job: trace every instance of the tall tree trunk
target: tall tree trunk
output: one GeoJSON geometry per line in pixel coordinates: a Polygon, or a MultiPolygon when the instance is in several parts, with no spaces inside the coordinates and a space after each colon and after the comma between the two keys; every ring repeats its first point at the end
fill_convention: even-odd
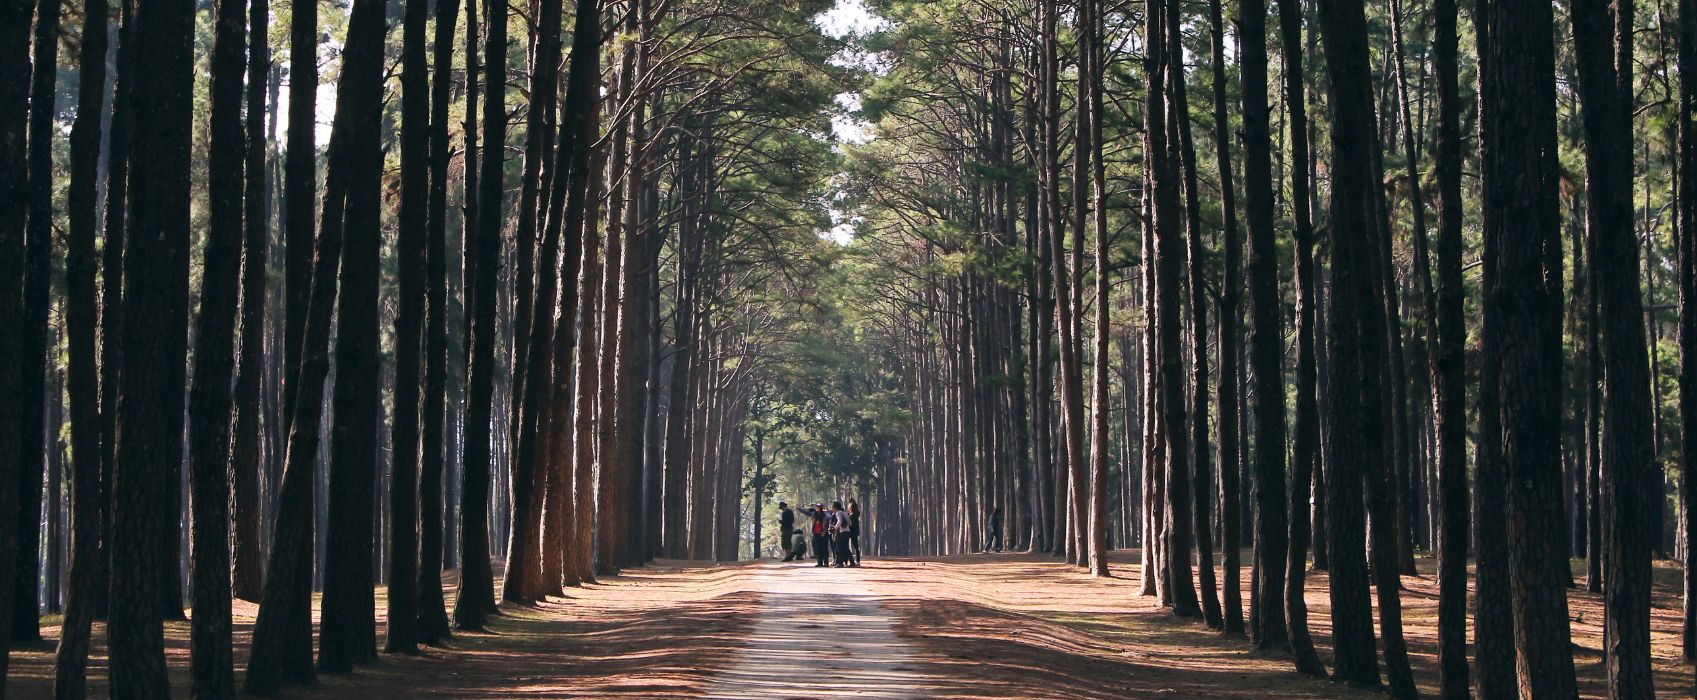
{"type": "Polygon", "coordinates": [[[175,322],[188,281],[191,132],[194,8],[191,2],[175,2],[142,7],[136,12],[134,108],[149,118],[136,121],[134,159],[148,167],[132,172],[131,234],[125,256],[127,264],[150,273],[126,276],[124,325],[125,367],[120,403],[118,459],[113,477],[112,586],[109,637],[111,684],[135,698],[162,698],[170,695],[164,653],[159,570],[175,571],[175,561],[159,561],[166,539],[174,538],[175,508],[161,508],[179,488],[166,464],[174,464],[181,448],[180,416],[173,420],[169,410],[182,394],[181,373],[170,366],[182,367],[186,330],[175,322]]]}
{"type": "Polygon", "coordinates": [[[1362,4],[1355,0],[1324,0],[1320,8],[1328,71],[1332,83],[1333,220],[1332,305],[1328,335],[1332,360],[1331,386],[1340,389],[1330,399],[1328,442],[1331,584],[1334,648],[1334,681],[1375,685],[1379,683],[1368,582],[1362,490],[1366,482],[1383,480],[1383,475],[1368,474],[1368,466],[1383,461],[1385,450],[1379,384],[1383,371],[1383,308],[1374,274],[1376,197],[1370,149],[1376,148],[1362,4]]]}
{"type": "Polygon", "coordinates": [[[1576,694],[1566,597],[1560,567],[1567,566],[1560,539],[1548,536],[1560,523],[1559,415],[1558,365],[1552,366],[1559,344],[1559,327],[1550,327],[1551,305],[1559,307],[1559,269],[1551,280],[1545,259],[1551,247],[1559,247],[1557,236],[1553,38],[1548,31],[1524,31],[1528,27],[1549,27],[1553,21],[1551,5],[1523,0],[1492,0],[1481,10],[1482,171],[1485,197],[1484,228],[1488,246],[1486,264],[1495,276],[1486,289],[1486,313],[1496,325],[1494,354],[1501,362],[1500,388],[1504,463],[1507,488],[1506,523],[1519,691],[1535,697],[1570,697],[1576,694]]]}
{"type": "MultiPolygon", "coordinates": [[[[1200,195],[1197,184],[1195,150],[1192,139],[1185,73],[1180,60],[1179,67],[1169,72],[1171,94],[1169,130],[1176,133],[1176,150],[1184,188],[1185,212],[1185,250],[1188,284],[1184,292],[1188,297],[1191,322],[1190,362],[1191,378],[1190,428],[1192,448],[1193,526],[1198,556],[1198,578],[1204,620],[1209,627],[1218,629],[1223,626],[1213,567],[1211,506],[1213,497],[1210,469],[1208,414],[1207,315],[1208,302],[1203,269],[1204,250],[1201,235],[1200,195]]],[[[1182,15],[1178,2],[1167,5],[1169,46],[1182,47],[1182,15]]]]}
{"type": "Polygon", "coordinates": [[[453,42],[457,20],[457,0],[443,0],[436,5],[429,125],[429,182],[425,250],[425,285],[424,374],[419,492],[419,559],[417,597],[417,641],[428,644],[440,644],[451,634],[447,616],[441,578],[444,541],[444,465],[449,451],[444,435],[448,406],[447,274],[449,254],[446,235],[448,214],[448,169],[452,148],[448,131],[449,109],[451,103],[453,42]]]}
{"type": "Polygon", "coordinates": [[[235,410],[231,471],[233,479],[234,539],[232,594],[242,600],[259,601],[263,587],[260,498],[260,473],[264,459],[261,378],[270,359],[266,351],[265,332],[269,234],[269,210],[266,153],[268,147],[265,130],[267,76],[271,68],[268,42],[269,0],[250,0],[248,7],[248,47],[244,170],[248,174],[244,190],[240,327],[234,400],[235,410]]]}
{"type": "MultiPolygon", "coordinates": [[[[29,32],[33,4],[27,0],[9,0],[0,6],[0,87],[0,159],[12,164],[24,163],[30,67],[29,32]]],[[[24,232],[27,216],[26,173],[16,167],[0,168],[0,286],[0,327],[17,328],[23,323],[24,232]]],[[[14,573],[20,552],[16,542],[16,519],[0,516],[0,624],[0,630],[10,630],[14,573]]],[[[7,396],[20,396],[23,345],[20,333],[0,333],[0,392],[7,396]]],[[[20,429],[0,429],[0,484],[15,484],[20,471],[22,441],[20,429]]],[[[0,426],[19,426],[23,401],[0,401],[0,426]]],[[[16,488],[0,489],[0,513],[11,513],[18,504],[16,488]]],[[[9,668],[10,634],[0,635],[0,676],[9,668]]]]}
{"type": "Polygon", "coordinates": [[[88,648],[103,561],[101,557],[102,524],[108,512],[101,483],[102,450],[100,388],[96,358],[97,301],[95,283],[96,266],[95,239],[99,223],[98,194],[102,120],[108,109],[105,92],[108,40],[108,6],[105,0],[85,0],[79,63],[78,110],[70,135],[71,159],[70,187],[67,199],[68,231],[66,266],[65,318],[68,338],[67,379],[71,418],[72,496],[71,526],[72,550],[66,609],[55,659],[55,697],[72,698],[85,696],[88,648]]]}
{"type": "Polygon", "coordinates": [[[245,62],[245,3],[240,0],[220,0],[214,8],[211,64],[208,169],[209,226],[203,266],[201,301],[195,336],[195,371],[189,406],[192,418],[190,468],[193,535],[192,551],[193,609],[190,644],[193,694],[198,697],[232,697],[235,692],[233,667],[229,519],[229,483],[230,433],[233,404],[231,383],[243,237],[244,141],[241,107],[245,62]]]}
{"type": "Polygon", "coordinates": [[[1189,436],[1186,432],[1185,390],[1180,342],[1179,281],[1183,241],[1179,228],[1178,171],[1172,157],[1167,120],[1180,116],[1169,106],[1170,71],[1182,71],[1182,66],[1175,66],[1182,49],[1168,44],[1167,13],[1164,5],[1148,9],[1149,76],[1147,120],[1149,173],[1151,177],[1157,326],[1157,352],[1164,419],[1162,438],[1166,446],[1166,549],[1164,559],[1168,568],[1174,613],[1181,616],[1201,616],[1189,562],[1192,533],[1189,468],[1189,436]]]}
{"type": "MultiPolygon", "coordinates": [[[[285,310],[284,373],[286,382],[292,381],[301,367],[306,320],[314,271],[314,222],[318,195],[316,175],[316,97],[318,89],[318,9],[316,3],[301,3],[299,7],[291,6],[288,133],[284,169],[285,310]]],[[[286,411],[285,422],[293,419],[286,411]]],[[[293,393],[297,387],[289,387],[286,391],[293,393]]]]}
{"type": "Polygon", "coordinates": [[[1311,488],[1320,450],[1320,419],[1317,398],[1317,293],[1311,201],[1307,178],[1309,153],[1302,39],[1302,12],[1300,0],[1278,0],[1282,54],[1283,94],[1291,137],[1289,162],[1297,292],[1297,355],[1295,371],[1295,413],[1291,446],[1291,480],[1289,486],[1289,548],[1286,567],[1287,584],[1283,603],[1289,642],[1297,670],[1312,675],[1324,675],[1325,669],[1319,659],[1308,628],[1305,583],[1309,543],[1314,540],[1310,520],[1309,504],[1312,496],[1326,497],[1311,488]]]}
{"type": "Polygon", "coordinates": [[[394,347],[395,363],[393,446],[390,493],[391,533],[388,561],[387,615],[388,623],[385,650],[394,653],[413,653],[417,649],[419,565],[418,534],[420,443],[419,435],[422,329],[426,305],[426,269],[429,193],[429,91],[426,58],[427,0],[410,0],[404,4],[402,26],[401,196],[396,247],[398,286],[394,347]]]}
{"type": "Polygon", "coordinates": [[[493,422],[495,406],[494,384],[496,368],[495,300],[504,206],[505,101],[508,1],[492,0],[485,4],[488,34],[485,44],[484,79],[489,89],[483,107],[483,149],[480,165],[478,200],[479,214],[473,243],[467,246],[476,264],[470,275],[471,341],[470,390],[461,505],[461,582],[453,614],[456,627],[463,630],[483,630],[487,616],[495,612],[489,524],[492,439],[499,427],[493,422]]]}
{"type": "Polygon", "coordinates": [[[125,234],[128,216],[128,177],[133,127],[133,94],[136,58],[133,39],[127,38],[136,31],[132,3],[120,3],[122,25],[117,33],[116,66],[112,96],[113,104],[109,127],[106,202],[102,249],[101,372],[101,491],[106,510],[100,525],[100,550],[93,589],[93,614],[98,618],[108,611],[110,589],[112,484],[116,469],[123,338],[123,303],[125,234]]]}
{"type": "Polygon", "coordinates": [[[1238,428],[1240,370],[1237,361],[1241,340],[1239,317],[1242,281],[1240,230],[1238,226],[1231,154],[1232,133],[1228,117],[1223,13],[1220,0],[1209,0],[1213,124],[1223,231],[1224,276],[1219,296],[1218,407],[1218,460],[1222,497],[1220,514],[1222,537],[1223,628],[1228,635],[1240,636],[1244,633],[1240,584],[1241,527],[1238,516],[1242,504],[1238,468],[1242,446],[1238,428]]]}
{"type": "Polygon", "coordinates": [[[40,641],[39,605],[41,561],[38,553],[41,541],[42,491],[47,448],[45,444],[47,348],[53,242],[52,165],[57,66],[61,5],[60,0],[39,0],[36,13],[34,51],[30,93],[29,144],[26,167],[28,174],[28,217],[24,255],[23,320],[17,331],[22,340],[21,385],[17,395],[23,412],[16,429],[25,437],[18,474],[17,544],[18,550],[10,634],[13,642],[40,641]]]}
{"type": "Polygon", "coordinates": [[[1464,219],[1462,192],[1461,96],[1458,85],[1458,54],[1457,7],[1454,0],[1435,0],[1431,8],[1435,18],[1434,53],[1438,105],[1435,161],[1439,208],[1437,236],[1437,353],[1434,364],[1435,410],[1437,422],[1438,517],[1439,649],[1441,691],[1444,697],[1466,697],[1469,681],[1466,645],[1467,611],[1467,561],[1470,519],[1466,467],[1466,373],[1462,227],[1464,219]]]}
{"type": "MultiPolygon", "coordinates": [[[[253,645],[243,690],[253,694],[274,693],[282,684],[310,684],[316,675],[312,659],[311,590],[314,550],[314,503],[318,489],[316,467],[320,454],[332,319],[356,312],[337,309],[338,270],[345,265],[343,250],[348,231],[357,225],[372,229],[358,234],[376,236],[375,172],[361,185],[357,204],[353,184],[361,178],[360,168],[378,168],[373,122],[379,116],[369,103],[378,98],[382,41],[365,40],[348,44],[338,91],[337,109],[332,126],[323,210],[313,257],[310,292],[303,320],[299,367],[285,385],[284,413],[289,416],[286,464],[278,494],[272,546],[266,568],[265,588],[254,628],[253,645]]],[[[367,0],[356,5],[349,27],[350,36],[367,37],[383,35],[383,5],[367,0]]],[[[375,438],[376,422],[374,412],[366,428],[375,438]]],[[[375,453],[366,457],[367,466],[375,460],[375,453]]],[[[332,659],[341,652],[332,646],[332,659]]],[[[349,269],[361,269],[357,260],[349,269]]]]}
{"type": "MultiPolygon", "coordinates": [[[[1681,494],[1685,505],[1682,515],[1686,540],[1684,548],[1682,655],[1686,660],[1697,658],[1697,545],[1697,481],[1697,418],[1697,123],[1697,70],[1680,70],[1678,116],[1679,132],[1678,177],[1679,267],[1680,424],[1681,438],[1681,494]]],[[[1697,67],[1697,32],[1682,31],[1678,40],[1678,65],[1697,67]]],[[[1679,17],[1697,17],[1697,0],[1680,0],[1679,17]]]]}
{"type": "Polygon", "coordinates": [[[346,153],[347,183],[341,271],[342,289],[337,298],[336,375],[332,411],[332,457],[329,486],[329,509],[319,657],[320,670],[332,672],[351,670],[352,665],[376,659],[372,509],[377,457],[377,430],[380,422],[379,291],[381,237],[379,183],[383,159],[377,137],[382,116],[382,58],[386,29],[383,0],[356,0],[350,19],[337,96],[338,118],[346,109],[349,134],[346,153]]]}
{"type": "Polygon", "coordinates": [[[1110,254],[1104,206],[1106,184],[1102,178],[1100,151],[1102,99],[1100,30],[1103,18],[1093,2],[1087,2],[1081,10],[1083,27],[1081,58],[1084,76],[1079,83],[1088,99],[1081,100],[1080,109],[1088,110],[1094,168],[1089,172],[1094,179],[1075,183],[1075,187],[1083,188],[1094,182],[1092,202],[1096,285],[1095,291],[1093,356],[1099,361],[1092,374],[1089,485],[1087,567],[1097,576],[1108,576],[1108,433],[1109,419],[1108,372],[1104,361],[1108,356],[1110,327],[1108,321],[1109,298],[1112,282],[1109,276],[1110,254]]]}
{"type": "Polygon", "coordinates": [[[1594,252],[1591,266],[1596,279],[1604,371],[1602,490],[1605,507],[1604,583],[1605,610],[1604,651],[1612,698],[1653,696],[1649,630],[1650,561],[1653,544],[1660,534],[1661,522],[1652,519],[1661,491],[1653,447],[1650,382],[1638,265],[1639,252],[1633,218],[1632,2],[1625,0],[1617,5],[1587,0],[1573,5],[1574,39],[1584,118],[1587,171],[1587,229],[1594,252]]]}
{"type": "MultiPolygon", "coordinates": [[[[1402,6],[1400,0],[1391,3],[1394,68],[1402,146],[1409,184],[1409,193],[1413,223],[1414,273],[1421,303],[1421,321],[1429,373],[1435,369],[1437,349],[1433,330],[1436,324],[1437,304],[1430,269],[1425,197],[1420,179],[1419,155],[1411,112],[1404,51],[1402,6]]],[[[1403,471],[1398,480],[1398,559],[1400,574],[1417,575],[1413,552],[1417,502],[1410,490],[1418,477],[1413,474],[1416,467],[1414,419],[1410,414],[1409,402],[1405,399],[1396,404],[1405,417],[1399,423],[1405,433],[1397,464],[1403,471]]],[[[1387,295],[1395,291],[1394,276],[1387,271],[1387,295]]]]}
{"type": "Polygon", "coordinates": [[[1246,215],[1249,231],[1248,283],[1251,325],[1248,351],[1254,379],[1254,481],[1254,564],[1256,587],[1252,595],[1251,636],[1259,649],[1283,649],[1289,644],[1284,616],[1285,576],[1288,537],[1285,508],[1284,463],[1285,442],[1284,395],[1281,366],[1282,340],[1275,243],[1273,190],[1271,171],[1264,0],[1239,0],[1240,63],[1243,83],[1243,125],[1246,215]]]}

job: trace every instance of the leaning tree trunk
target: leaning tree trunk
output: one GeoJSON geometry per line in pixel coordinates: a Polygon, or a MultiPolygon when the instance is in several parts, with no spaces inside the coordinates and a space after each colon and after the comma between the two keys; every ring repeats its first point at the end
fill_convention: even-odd
{"type": "MultiPolygon", "coordinates": [[[[350,43],[351,53],[344,53],[343,79],[338,86],[338,105],[332,126],[322,217],[315,247],[301,341],[299,366],[285,385],[284,413],[288,417],[286,463],[278,493],[272,545],[266,568],[266,582],[253,633],[253,644],[243,690],[253,694],[273,693],[283,684],[310,684],[315,677],[312,653],[311,600],[315,485],[331,333],[337,297],[337,271],[342,265],[346,227],[358,167],[377,167],[356,162],[358,153],[374,160],[376,154],[360,149],[373,127],[374,112],[358,109],[381,89],[373,64],[381,59],[381,40],[350,43]]],[[[382,35],[382,5],[366,0],[350,19],[349,36],[382,35]]],[[[367,224],[374,215],[375,201],[363,204],[370,211],[353,213],[356,223],[367,224]]],[[[375,436],[375,417],[369,427],[375,436]]],[[[364,144],[375,149],[374,140],[364,144]]]]}
{"type": "Polygon", "coordinates": [[[232,565],[233,569],[232,595],[243,600],[258,601],[262,594],[260,473],[265,456],[262,420],[262,376],[270,363],[266,350],[266,306],[269,235],[269,213],[265,123],[266,92],[259,87],[266,85],[271,68],[268,41],[269,0],[249,1],[247,76],[246,113],[244,171],[253,174],[244,181],[241,305],[234,403],[236,413],[232,429],[231,466],[234,516],[232,565]]]}
{"type": "Polygon", "coordinates": [[[372,504],[377,458],[376,429],[380,419],[379,352],[379,292],[381,236],[379,188],[382,160],[377,134],[382,116],[382,51],[386,30],[384,19],[385,4],[380,0],[356,0],[350,19],[337,96],[338,118],[345,109],[350,131],[346,149],[347,185],[336,336],[336,380],[333,394],[331,460],[319,661],[322,671],[348,671],[353,664],[372,661],[376,657],[372,504]]]}
{"type": "Polygon", "coordinates": [[[97,319],[95,238],[100,216],[97,200],[102,118],[108,108],[104,98],[108,41],[108,6],[105,0],[85,0],[81,47],[79,58],[78,110],[70,135],[71,158],[67,213],[69,221],[66,260],[65,322],[68,338],[67,384],[71,422],[72,494],[72,551],[66,609],[55,659],[54,693],[59,697],[83,697],[86,693],[86,666],[99,574],[104,568],[101,555],[102,523],[108,511],[102,487],[99,381],[96,364],[96,329],[97,319]]]}
{"type": "Polygon", "coordinates": [[[193,694],[198,697],[233,697],[235,690],[233,669],[229,532],[229,468],[234,340],[243,238],[244,140],[241,106],[245,63],[245,6],[242,0],[221,0],[215,5],[211,63],[208,168],[209,225],[203,265],[201,301],[194,346],[195,377],[190,395],[191,433],[190,471],[193,536],[192,550],[193,609],[190,644],[193,694]]]}
{"type": "Polygon", "coordinates": [[[1325,670],[1314,648],[1308,625],[1305,584],[1309,544],[1313,539],[1309,507],[1311,496],[1325,497],[1310,490],[1321,447],[1316,367],[1317,279],[1313,250],[1314,242],[1311,202],[1307,176],[1309,153],[1303,62],[1301,7],[1299,0],[1279,0],[1280,32],[1283,53],[1284,97],[1291,136],[1290,152],[1291,198],[1297,291],[1297,343],[1295,412],[1291,448],[1291,481],[1289,485],[1289,549],[1286,568],[1287,584],[1283,603],[1290,646],[1298,671],[1323,677],[1325,670]]]}

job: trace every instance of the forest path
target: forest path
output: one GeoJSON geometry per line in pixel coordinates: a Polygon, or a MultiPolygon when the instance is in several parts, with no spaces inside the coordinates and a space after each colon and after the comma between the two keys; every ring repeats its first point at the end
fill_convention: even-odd
{"type": "Polygon", "coordinates": [[[923,697],[934,684],[916,660],[917,649],[896,634],[897,617],[884,607],[873,593],[874,581],[865,569],[767,563],[753,566],[752,580],[761,600],[745,644],[707,685],[706,698],[773,698],[810,697],[904,698],[923,697]]]}

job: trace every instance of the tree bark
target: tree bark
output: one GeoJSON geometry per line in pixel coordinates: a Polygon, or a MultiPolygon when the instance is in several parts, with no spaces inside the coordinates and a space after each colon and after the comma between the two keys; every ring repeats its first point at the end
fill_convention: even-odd
{"type": "Polygon", "coordinates": [[[1434,375],[1437,446],[1439,542],[1438,549],[1440,686],[1444,698],[1466,697],[1469,683],[1466,644],[1467,612],[1467,561],[1470,519],[1466,467],[1466,384],[1465,349],[1467,329],[1464,316],[1462,163],[1461,100],[1458,84],[1457,6],[1454,0],[1435,0],[1432,6],[1435,22],[1433,62],[1437,81],[1437,116],[1435,164],[1438,191],[1436,356],[1434,375]]]}
{"type": "Polygon", "coordinates": [[[485,43],[484,82],[490,89],[482,107],[483,149],[477,190],[479,215],[468,252],[474,263],[470,277],[471,340],[470,389],[461,508],[461,582],[454,609],[454,623],[460,630],[483,630],[488,616],[496,612],[490,556],[489,517],[492,439],[499,428],[493,421],[495,406],[494,383],[496,368],[495,300],[504,206],[505,103],[508,2],[493,0],[485,4],[488,32],[485,43]]]}
{"type": "Polygon", "coordinates": [[[220,0],[214,7],[211,65],[208,165],[209,226],[203,265],[201,304],[196,328],[194,355],[195,371],[189,406],[192,418],[190,468],[193,539],[192,549],[193,609],[190,643],[193,694],[198,697],[232,697],[235,692],[233,668],[229,518],[230,483],[228,473],[233,402],[231,384],[243,238],[244,141],[241,105],[245,63],[245,3],[240,0],[220,0]]]}
{"type": "Polygon", "coordinates": [[[1639,253],[1633,213],[1632,52],[1633,2],[1625,0],[1617,6],[1586,0],[1573,5],[1574,40],[1584,118],[1587,171],[1587,229],[1593,248],[1592,270],[1596,279],[1604,372],[1602,489],[1605,506],[1604,591],[1605,605],[1604,654],[1612,698],[1653,696],[1649,634],[1651,553],[1662,527],[1653,504],[1662,497],[1653,446],[1650,379],[1639,276],[1639,253]]]}
{"type": "Polygon", "coordinates": [[[1248,350],[1254,379],[1254,481],[1254,539],[1256,588],[1252,595],[1251,636],[1259,649],[1282,649],[1288,645],[1284,608],[1288,537],[1285,508],[1284,463],[1285,440],[1284,395],[1281,364],[1282,342],[1276,261],[1267,86],[1266,13],[1264,0],[1241,0],[1239,7],[1240,67],[1243,78],[1243,127],[1245,179],[1245,199],[1250,251],[1247,265],[1251,326],[1248,350]]]}
{"type": "Polygon", "coordinates": [[[1506,528],[1519,692],[1536,697],[1573,697],[1576,690],[1562,570],[1567,563],[1560,539],[1548,536],[1560,523],[1559,396],[1558,327],[1551,327],[1551,305],[1559,307],[1559,269],[1552,280],[1545,259],[1551,247],[1559,247],[1557,233],[1553,40],[1549,32],[1524,30],[1528,27],[1549,27],[1553,20],[1551,6],[1527,0],[1490,0],[1481,13],[1482,170],[1485,199],[1486,266],[1495,274],[1487,289],[1486,315],[1497,322],[1495,355],[1501,362],[1500,387],[1504,463],[1507,488],[1506,528]]]}
{"type": "Polygon", "coordinates": [[[41,561],[38,553],[41,541],[42,494],[47,448],[45,443],[47,344],[53,245],[52,158],[61,0],[39,0],[36,13],[34,51],[30,93],[29,143],[26,167],[28,175],[28,220],[25,232],[23,299],[23,319],[17,331],[22,342],[21,383],[17,399],[21,405],[21,422],[16,425],[24,440],[16,485],[18,496],[16,537],[19,555],[16,563],[10,636],[15,643],[40,641],[39,608],[41,561]]]}
{"type": "Polygon", "coordinates": [[[136,698],[163,698],[169,695],[163,640],[160,570],[175,576],[176,562],[159,560],[175,533],[176,508],[162,507],[180,487],[164,464],[175,464],[181,448],[180,433],[173,431],[172,406],[180,408],[181,372],[170,369],[183,364],[187,330],[176,322],[188,282],[191,131],[194,7],[186,1],[150,5],[135,12],[134,108],[149,118],[135,122],[135,160],[148,166],[131,172],[132,202],[126,264],[150,273],[126,276],[124,325],[125,367],[118,425],[121,432],[113,484],[112,594],[109,626],[111,683],[136,698]]]}
{"type": "Polygon", "coordinates": [[[448,341],[447,333],[448,303],[447,279],[449,254],[446,235],[448,214],[448,168],[452,149],[448,129],[452,82],[453,41],[457,20],[457,0],[444,0],[437,5],[433,48],[434,64],[430,87],[429,174],[425,251],[425,281],[424,378],[422,414],[422,439],[419,488],[420,499],[419,514],[420,524],[416,635],[419,642],[436,646],[451,636],[442,588],[444,533],[444,465],[449,451],[443,430],[447,421],[448,341]]]}
{"type": "Polygon", "coordinates": [[[1289,151],[1297,306],[1297,355],[1295,371],[1295,411],[1291,449],[1291,477],[1288,500],[1289,535],[1284,606],[1289,642],[1298,671],[1322,677],[1326,671],[1314,648],[1308,625],[1305,583],[1309,544],[1314,540],[1310,520],[1310,500],[1315,494],[1323,499],[1325,495],[1311,489],[1321,447],[1317,395],[1316,343],[1317,297],[1311,198],[1307,177],[1309,154],[1302,40],[1302,12],[1299,0],[1278,0],[1282,52],[1283,94],[1291,137],[1289,151]]]}
{"type": "Polygon", "coordinates": [[[248,7],[248,47],[244,170],[251,175],[244,181],[240,327],[234,400],[235,410],[231,471],[233,479],[234,539],[232,594],[237,598],[257,602],[262,595],[263,581],[261,540],[260,475],[264,461],[261,380],[269,360],[265,337],[269,234],[268,173],[266,159],[268,145],[265,131],[266,93],[271,66],[268,42],[269,0],[250,0],[248,7]]]}
{"type": "Polygon", "coordinates": [[[65,616],[55,657],[54,696],[74,699],[86,695],[86,670],[89,641],[103,562],[101,555],[102,525],[108,513],[102,482],[102,452],[100,386],[96,358],[97,301],[94,275],[98,264],[94,241],[99,224],[98,195],[102,121],[108,109],[105,92],[108,39],[108,6],[105,0],[85,0],[79,63],[78,110],[71,132],[70,188],[67,199],[68,232],[66,266],[65,320],[68,338],[67,383],[71,423],[72,491],[71,531],[72,550],[65,616]]]}
{"type": "Polygon", "coordinates": [[[393,452],[390,493],[391,529],[387,598],[388,623],[385,650],[392,653],[415,653],[418,639],[419,581],[418,531],[420,444],[419,432],[422,329],[426,305],[426,268],[429,204],[429,92],[426,58],[427,0],[408,0],[402,8],[401,193],[396,249],[398,285],[394,347],[395,359],[394,410],[392,432],[393,452]]]}

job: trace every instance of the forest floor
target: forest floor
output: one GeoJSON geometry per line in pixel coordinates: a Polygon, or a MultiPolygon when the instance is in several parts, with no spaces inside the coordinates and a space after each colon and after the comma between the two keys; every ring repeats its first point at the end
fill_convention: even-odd
{"type": "MultiPolygon", "coordinates": [[[[853,685],[866,697],[953,697],[1099,698],[1194,697],[1240,698],[1383,697],[1372,690],[1343,687],[1295,673],[1285,655],[1256,653],[1246,641],[1227,638],[1195,621],[1177,620],[1148,597],[1138,597],[1137,552],[1121,551],[1112,558],[1114,578],[1098,579],[1039,555],[1007,554],[921,559],[870,559],[860,569],[815,569],[810,563],[719,565],[665,561],[581,588],[535,607],[505,606],[486,633],[459,633],[449,645],[412,657],[389,655],[351,675],[323,675],[316,685],[284,696],[345,698],[436,697],[802,697],[828,694],[830,679],[853,685]]],[[[1656,681],[1660,697],[1691,697],[1693,666],[1679,661],[1679,569],[1670,562],[1657,562],[1653,617],[1656,681]]],[[[1406,631],[1417,681],[1424,696],[1436,693],[1436,588],[1430,559],[1420,559],[1420,576],[1403,577],[1406,631]]],[[[1570,596],[1577,666],[1584,696],[1603,696],[1601,596],[1577,590],[1570,596]]],[[[22,698],[49,697],[56,618],[44,621],[45,643],[14,649],[8,695],[22,698]]],[[[1321,659],[1330,661],[1329,611],[1323,571],[1308,576],[1310,620],[1321,659]]],[[[175,694],[187,696],[187,622],[166,625],[175,694]]],[[[90,698],[107,695],[104,627],[97,625],[90,667],[90,698]]],[[[235,639],[239,681],[255,608],[237,602],[235,639]]]]}

